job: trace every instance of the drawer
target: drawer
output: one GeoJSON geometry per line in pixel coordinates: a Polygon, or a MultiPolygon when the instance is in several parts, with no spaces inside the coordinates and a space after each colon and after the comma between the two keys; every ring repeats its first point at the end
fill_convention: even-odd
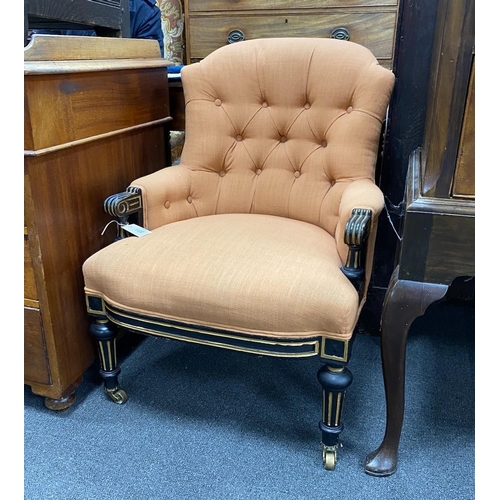
{"type": "Polygon", "coordinates": [[[24,298],[27,299],[36,301],[38,297],[36,286],[35,275],[31,257],[29,247],[28,236],[25,228],[24,243],[24,298]]]}
{"type": "Polygon", "coordinates": [[[188,6],[189,12],[202,11],[233,10],[273,10],[284,9],[288,11],[292,9],[312,9],[316,8],[347,7],[376,7],[380,6],[384,7],[397,5],[397,0],[292,0],[285,0],[189,0],[188,6]]]}
{"type": "Polygon", "coordinates": [[[192,15],[189,20],[190,34],[189,38],[190,44],[189,50],[190,62],[195,62],[205,57],[218,48],[228,44],[228,34],[233,30],[242,30],[245,40],[260,38],[285,37],[299,37],[330,38],[333,30],[339,28],[345,28],[349,34],[349,40],[367,47],[378,59],[391,61],[393,56],[394,36],[397,16],[396,12],[361,12],[355,13],[341,12],[309,14],[257,15],[192,15]]]}
{"type": "Polygon", "coordinates": [[[44,332],[43,330],[40,309],[25,307],[24,310],[24,378],[25,382],[45,384],[50,384],[51,380],[45,344],[44,332]]]}

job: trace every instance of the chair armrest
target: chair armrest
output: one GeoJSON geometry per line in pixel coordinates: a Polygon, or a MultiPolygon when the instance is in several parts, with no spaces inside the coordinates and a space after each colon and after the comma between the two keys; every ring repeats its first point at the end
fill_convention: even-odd
{"type": "Polygon", "coordinates": [[[196,216],[196,211],[192,203],[188,201],[192,190],[190,172],[184,165],[180,164],[174,166],[166,167],[151,174],[144,176],[133,181],[129,187],[140,190],[142,197],[142,206],[143,210],[142,219],[142,223],[147,229],[152,230],[165,224],[190,218],[196,216]]]}
{"type": "Polygon", "coordinates": [[[378,217],[384,206],[383,192],[370,180],[364,179],[352,182],[345,190],[340,201],[339,216],[339,222],[336,232],[336,236],[339,252],[345,264],[342,268],[343,273],[347,276],[358,291],[363,295],[366,291],[366,279],[370,277],[373,258],[373,254],[378,217]]]}
{"type": "Polygon", "coordinates": [[[126,224],[133,223],[151,230],[167,223],[192,217],[197,214],[187,200],[191,189],[190,175],[188,169],[180,165],[167,167],[146,176],[141,177],[133,181],[126,191],[110,195],[104,202],[104,212],[116,218],[119,225],[116,241],[127,236],[121,226],[126,224]]]}

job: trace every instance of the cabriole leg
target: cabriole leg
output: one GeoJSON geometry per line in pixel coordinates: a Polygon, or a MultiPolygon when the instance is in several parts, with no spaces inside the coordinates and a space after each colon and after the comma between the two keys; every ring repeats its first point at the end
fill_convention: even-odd
{"type": "Polygon", "coordinates": [[[323,390],[322,405],[322,419],[319,424],[322,434],[323,464],[326,470],[334,470],[337,460],[337,450],[339,446],[339,436],[343,429],[343,425],[341,422],[341,415],[343,402],[346,390],[352,382],[352,373],[345,367],[336,367],[328,365],[324,365],[318,372],[318,380],[322,386],[323,390]]]}
{"type": "Polygon", "coordinates": [[[118,404],[122,404],[126,402],[128,398],[124,390],[119,388],[118,380],[118,376],[121,371],[117,363],[116,338],[117,334],[116,330],[107,319],[95,319],[90,326],[90,333],[96,339],[100,363],[100,374],[104,381],[104,387],[106,392],[112,401],[118,404]]]}

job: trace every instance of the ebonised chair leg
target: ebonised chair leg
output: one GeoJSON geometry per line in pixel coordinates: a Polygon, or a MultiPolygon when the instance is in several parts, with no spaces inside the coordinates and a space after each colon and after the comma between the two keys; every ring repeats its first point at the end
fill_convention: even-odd
{"type": "Polygon", "coordinates": [[[337,451],[339,444],[339,436],[343,429],[343,425],[341,419],[342,406],[346,390],[352,382],[352,373],[345,367],[336,367],[325,365],[319,369],[317,376],[319,381],[323,388],[322,407],[322,419],[319,424],[322,433],[323,463],[325,469],[334,470],[337,460],[337,451]]]}
{"type": "Polygon", "coordinates": [[[104,381],[104,386],[105,390],[112,401],[118,404],[122,404],[126,402],[128,397],[125,391],[119,387],[118,380],[118,376],[121,371],[117,363],[116,339],[117,335],[116,328],[106,319],[95,319],[90,326],[90,332],[97,342],[100,364],[100,375],[104,381]]]}

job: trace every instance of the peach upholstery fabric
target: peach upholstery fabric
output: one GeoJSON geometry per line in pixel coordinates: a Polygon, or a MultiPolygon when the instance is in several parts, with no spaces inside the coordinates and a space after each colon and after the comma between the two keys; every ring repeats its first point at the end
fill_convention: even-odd
{"type": "Polygon", "coordinates": [[[129,310],[196,325],[204,325],[241,332],[273,336],[300,337],[326,335],[342,338],[350,336],[357,318],[358,294],[340,270],[341,263],[337,254],[334,239],[325,231],[315,225],[275,216],[247,214],[223,214],[195,218],[166,225],[141,238],[127,238],[104,248],[105,258],[98,254],[88,259],[84,266],[87,291],[99,292],[110,304],[129,310]]]}
{"type": "Polygon", "coordinates": [[[373,178],[382,124],[394,82],[393,73],[381,67],[366,47],[340,40],[286,38],[245,41],[218,49],[199,63],[186,66],[181,72],[186,102],[186,138],[180,164],[136,180],[131,184],[142,189],[145,226],[154,232],[146,237],[114,243],[89,259],[84,268],[86,291],[99,294],[125,310],[152,313],[176,320],[274,336],[313,336],[319,333],[335,338],[350,338],[363,302],[339,269],[348,254],[342,233],[353,208],[371,208],[373,215],[366,270],[370,274],[377,218],[383,207],[383,197],[373,178]]]}

